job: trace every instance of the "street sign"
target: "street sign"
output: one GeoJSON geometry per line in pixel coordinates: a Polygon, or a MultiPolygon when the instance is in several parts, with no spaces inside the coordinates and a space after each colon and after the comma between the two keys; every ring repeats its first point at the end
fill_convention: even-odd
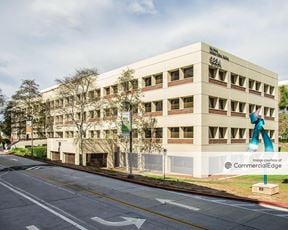
{"type": "Polygon", "coordinates": [[[121,134],[124,136],[129,136],[131,129],[131,123],[130,116],[130,112],[122,112],[121,115],[122,122],[121,127],[121,134]]]}

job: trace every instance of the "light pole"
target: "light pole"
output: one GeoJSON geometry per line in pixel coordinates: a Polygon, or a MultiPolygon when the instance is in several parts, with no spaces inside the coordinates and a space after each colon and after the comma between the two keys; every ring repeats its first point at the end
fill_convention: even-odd
{"type": "Polygon", "coordinates": [[[132,104],[131,102],[127,102],[127,105],[129,105],[130,126],[129,139],[129,152],[128,156],[129,168],[129,172],[128,177],[129,179],[133,179],[134,177],[132,170],[132,159],[133,143],[132,126],[132,116],[133,118],[132,112],[133,114],[132,108],[133,110],[132,104]]]}
{"type": "Polygon", "coordinates": [[[34,146],[33,139],[33,116],[29,115],[28,114],[27,121],[31,122],[31,154],[33,157],[33,144],[34,146]]]}
{"type": "Polygon", "coordinates": [[[166,160],[167,150],[165,147],[163,150],[163,178],[165,181],[166,177],[166,160]]]}

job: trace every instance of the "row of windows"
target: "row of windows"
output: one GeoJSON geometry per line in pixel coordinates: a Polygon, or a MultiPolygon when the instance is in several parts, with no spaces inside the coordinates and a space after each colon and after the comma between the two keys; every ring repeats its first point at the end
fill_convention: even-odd
{"type": "MultiPolygon", "coordinates": [[[[230,137],[233,144],[233,140],[246,140],[247,138],[246,134],[248,130],[244,128],[240,128],[214,127],[209,127],[209,139],[219,140],[223,139],[224,140],[228,140],[228,131],[230,128],[230,137]]],[[[190,139],[194,138],[194,131],[192,126],[187,127],[170,127],[167,129],[168,133],[168,139],[190,139]]],[[[163,128],[155,128],[153,129],[147,129],[143,130],[144,137],[149,139],[154,138],[159,139],[163,138],[163,128]]],[[[117,129],[110,129],[108,130],[103,130],[102,132],[104,138],[115,138],[118,134],[117,129]]],[[[85,137],[90,138],[101,138],[101,130],[89,130],[85,137]]],[[[78,132],[70,131],[64,131],[65,138],[72,138],[76,136],[78,132]]],[[[273,141],[275,138],[275,130],[265,130],[273,141]]],[[[133,128],[133,138],[139,138],[139,131],[133,128]]],[[[63,137],[63,132],[56,132],[56,137],[63,137]]],[[[249,138],[251,138],[253,133],[253,129],[248,129],[249,134],[249,138]]],[[[53,133],[51,133],[50,137],[53,137],[53,133]]],[[[236,142],[239,143],[245,143],[243,142],[236,142]]]]}
{"type": "MultiPolygon", "coordinates": [[[[239,75],[235,73],[231,72],[230,76],[231,88],[239,89],[245,91],[248,82],[249,93],[254,93],[260,95],[263,91],[265,96],[274,98],[275,92],[275,87],[267,84],[262,83],[258,81],[239,75]]],[[[113,85],[104,88],[102,96],[100,89],[96,89],[88,92],[88,95],[78,95],[75,99],[72,97],[68,97],[63,99],[59,99],[54,101],[50,101],[48,105],[51,109],[59,108],[61,107],[70,105],[74,103],[74,101],[87,100],[99,100],[103,96],[107,96],[114,95],[118,94],[119,90],[119,85],[113,85]]],[[[188,67],[184,67],[168,71],[168,82],[172,82],[186,79],[193,78],[194,74],[194,69],[192,65],[188,67]]],[[[228,81],[228,71],[209,66],[209,79],[217,80],[217,84],[220,82],[226,86],[228,81]]],[[[142,81],[143,89],[148,88],[152,86],[162,86],[163,80],[163,73],[160,73],[144,77],[140,80],[142,81]]],[[[139,85],[138,79],[133,80],[133,81],[125,83],[120,86],[121,90],[125,92],[129,91],[131,89],[138,89],[139,85]]],[[[209,82],[216,83],[214,82],[209,80],[209,82]]]]}
{"type": "MultiPolygon", "coordinates": [[[[264,92],[264,96],[266,96],[271,97],[275,95],[275,87],[268,84],[261,83],[260,81],[252,80],[254,79],[249,79],[245,77],[232,72],[231,72],[230,76],[231,88],[232,88],[244,91],[247,87],[247,80],[248,82],[249,93],[254,93],[261,96],[261,92],[264,92]]],[[[228,78],[228,71],[226,71],[222,69],[218,69],[214,67],[210,66],[209,67],[209,79],[216,80],[220,82],[225,86],[227,86],[228,78]]],[[[213,84],[213,81],[209,81],[212,82],[213,84]]]]}
{"type": "MultiPolygon", "coordinates": [[[[209,127],[209,138],[212,139],[228,139],[228,128],[226,127],[209,127]]],[[[231,139],[246,139],[246,133],[247,129],[243,128],[230,128],[231,130],[231,139]]],[[[266,131],[271,139],[274,139],[275,137],[275,130],[266,130],[266,131]]],[[[249,129],[249,138],[251,138],[253,133],[253,129],[249,129]]]]}
{"type": "MultiPolygon", "coordinates": [[[[246,113],[247,109],[247,105],[249,105],[248,110],[249,114],[250,113],[257,111],[255,110],[262,109],[262,106],[253,104],[250,104],[243,102],[232,100],[231,99],[230,108],[231,112],[240,113],[246,113]]],[[[209,96],[209,109],[213,109],[222,111],[227,112],[228,108],[228,104],[229,100],[221,98],[209,96]]],[[[264,110],[265,111],[260,110],[260,116],[264,111],[264,116],[267,117],[275,117],[275,109],[273,108],[263,106],[264,110]]],[[[213,112],[212,113],[214,112],[210,110],[209,112],[213,112]]],[[[234,115],[236,114],[231,114],[234,115]]]]}

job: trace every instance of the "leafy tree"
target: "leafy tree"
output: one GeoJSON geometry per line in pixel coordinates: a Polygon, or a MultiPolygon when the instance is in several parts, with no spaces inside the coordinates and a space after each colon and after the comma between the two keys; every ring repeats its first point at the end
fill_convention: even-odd
{"type": "Polygon", "coordinates": [[[59,84],[58,91],[58,97],[63,101],[64,105],[60,109],[62,112],[76,128],[77,132],[76,133],[75,141],[79,149],[80,154],[76,154],[76,157],[78,157],[77,161],[80,162],[80,155],[83,156],[83,160],[84,166],[86,163],[86,155],[84,155],[85,144],[85,140],[87,131],[94,123],[94,122],[87,120],[87,109],[94,109],[100,106],[101,102],[95,96],[93,89],[97,88],[96,87],[97,71],[93,69],[83,69],[81,70],[77,70],[73,76],[62,79],[58,79],[55,81],[59,84]]]}
{"type": "Polygon", "coordinates": [[[3,119],[1,123],[1,131],[8,137],[12,136],[11,135],[11,126],[12,124],[11,111],[13,107],[13,105],[12,101],[8,101],[7,105],[4,108],[2,113],[3,115],[3,119]]]}
{"type": "Polygon", "coordinates": [[[284,113],[280,113],[279,116],[279,136],[282,140],[286,140],[287,142],[288,138],[288,114],[284,113]]]}
{"type": "Polygon", "coordinates": [[[280,92],[279,99],[279,108],[283,110],[283,109],[288,108],[288,87],[286,86],[281,86],[279,89],[279,94],[280,92]]]}
{"type": "Polygon", "coordinates": [[[0,90],[0,108],[4,106],[4,102],[5,102],[4,96],[1,89],[0,90]]]}
{"type": "MultiPolygon", "coordinates": [[[[39,106],[40,108],[42,98],[39,89],[39,85],[34,81],[36,80],[22,80],[20,87],[12,97],[13,102],[14,101],[15,105],[12,109],[14,113],[14,114],[17,118],[19,123],[20,129],[23,130],[24,123],[25,123],[27,119],[31,119],[37,126],[37,121],[39,114],[39,106]]],[[[31,137],[33,140],[33,129],[31,133],[31,137]]]]}

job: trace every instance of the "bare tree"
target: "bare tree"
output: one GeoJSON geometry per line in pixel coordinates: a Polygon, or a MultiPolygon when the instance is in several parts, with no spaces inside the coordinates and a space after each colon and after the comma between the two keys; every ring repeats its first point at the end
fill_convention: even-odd
{"type": "MultiPolygon", "coordinates": [[[[157,120],[152,116],[147,115],[145,112],[143,102],[143,95],[142,91],[139,87],[138,80],[134,76],[134,70],[129,69],[122,72],[118,79],[117,84],[118,89],[116,93],[110,98],[106,99],[105,106],[109,108],[117,108],[118,114],[117,119],[110,120],[116,127],[118,131],[118,135],[114,135],[115,142],[119,145],[122,151],[127,152],[134,152],[134,153],[158,151],[162,150],[162,145],[158,140],[158,143],[155,139],[154,131],[157,125],[157,120]],[[132,129],[130,133],[130,138],[125,137],[121,133],[121,129],[123,121],[122,113],[128,111],[132,114],[132,129]],[[145,134],[148,132],[151,132],[151,136],[147,137],[145,134]],[[131,143],[131,136],[135,136],[131,143]]],[[[128,161],[130,168],[130,174],[132,174],[131,171],[131,156],[128,155],[128,161]]],[[[139,158],[140,154],[136,157],[139,158]]]]}
{"type": "MultiPolygon", "coordinates": [[[[76,155],[77,158],[80,164],[80,155],[85,156],[84,153],[85,145],[85,141],[87,130],[95,123],[88,120],[87,117],[87,113],[89,109],[95,109],[101,105],[100,101],[95,92],[97,75],[98,75],[97,71],[93,69],[83,69],[76,71],[75,75],[61,79],[56,80],[59,85],[58,90],[58,94],[59,98],[63,99],[64,105],[60,108],[62,112],[76,129],[77,130],[75,140],[77,146],[78,146],[80,154],[79,156],[76,155]]],[[[83,159],[83,163],[86,164],[86,159],[87,158],[83,159]]]]}

